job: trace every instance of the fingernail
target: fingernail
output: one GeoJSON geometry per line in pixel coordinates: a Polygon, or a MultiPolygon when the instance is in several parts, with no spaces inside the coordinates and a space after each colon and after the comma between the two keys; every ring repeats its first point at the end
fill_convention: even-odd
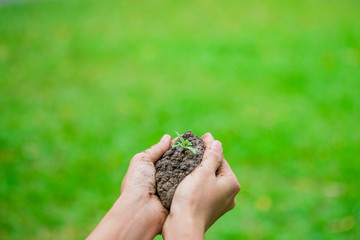
{"type": "Polygon", "coordinates": [[[160,141],[160,142],[164,142],[169,141],[170,135],[166,134],[164,135],[163,136],[160,141]]]}
{"type": "Polygon", "coordinates": [[[216,140],[216,141],[213,142],[211,146],[211,149],[213,149],[220,152],[223,150],[222,147],[222,146],[221,142],[216,140]]]}

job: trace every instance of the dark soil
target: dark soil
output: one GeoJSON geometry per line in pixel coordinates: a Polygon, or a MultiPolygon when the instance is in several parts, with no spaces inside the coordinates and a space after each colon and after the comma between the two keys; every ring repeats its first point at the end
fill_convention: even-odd
{"type": "MultiPolygon", "coordinates": [[[[175,147],[170,149],[155,163],[156,171],[155,178],[156,176],[157,193],[162,203],[165,208],[170,209],[171,203],[176,189],[180,182],[198,166],[201,162],[203,157],[204,151],[204,145],[201,139],[197,136],[188,131],[181,136],[186,140],[188,140],[192,143],[192,147],[196,150],[196,155],[188,149],[185,149],[180,146],[175,147]]],[[[177,142],[181,142],[178,139],[177,142]]]]}

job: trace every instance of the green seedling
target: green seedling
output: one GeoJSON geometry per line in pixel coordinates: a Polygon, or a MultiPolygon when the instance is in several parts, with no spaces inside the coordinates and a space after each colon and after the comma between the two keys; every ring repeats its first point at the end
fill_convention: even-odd
{"type": "Polygon", "coordinates": [[[182,136],[177,132],[176,133],[178,136],[181,142],[177,142],[172,146],[173,148],[179,146],[180,146],[185,149],[189,149],[191,151],[195,154],[196,154],[196,150],[192,147],[189,147],[193,144],[188,140],[184,140],[182,136]]]}

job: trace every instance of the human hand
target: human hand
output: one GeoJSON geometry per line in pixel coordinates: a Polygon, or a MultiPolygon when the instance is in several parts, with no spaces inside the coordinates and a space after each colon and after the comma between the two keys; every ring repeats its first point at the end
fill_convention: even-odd
{"type": "Polygon", "coordinates": [[[165,239],[203,239],[205,231],[220,217],[235,206],[234,198],[240,190],[240,186],[235,175],[226,161],[223,156],[223,150],[220,141],[215,141],[211,134],[207,133],[202,137],[205,147],[205,153],[201,164],[189,175],[181,182],[175,192],[172,202],[170,213],[164,224],[163,231],[163,235],[165,239]]]}
{"type": "Polygon", "coordinates": [[[121,195],[132,200],[134,202],[143,202],[151,212],[150,216],[152,216],[153,224],[158,223],[157,233],[161,233],[162,225],[168,213],[167,209],[164,208],[160,200],[156,194],[156,187],[155,174],[156,170],[154,164],[170,147],[171,137],[166,134],[162,138],[159,143],[142,152],[138,153],[132,158],[128,169],[121,185],[121,195]]]}
{"type": "Polygon", "coordinates": [[[164,135],[159,143],[144,151],[135,155],[131,160],[130,164],[122,183],[121,188],[121,195],[110,210],[87,239],[153,239],[157,234],[161,232],[163,224],[168,213],[168,211],[164,208],[156,194],[155,171],[154,163],[170,148],[171,138],[169,135],[164,135]]]}

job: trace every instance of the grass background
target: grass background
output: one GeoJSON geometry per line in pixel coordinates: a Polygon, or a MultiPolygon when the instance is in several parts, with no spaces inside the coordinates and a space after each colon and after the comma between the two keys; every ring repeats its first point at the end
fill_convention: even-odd
{"type": "Polygon", "coordinates": [[[242,190],[237,197],[237,207],[218,221],[206,234],[206,239],[360,239],[360,193],[359,189],[360,159],[360,3],[356,0],[295,0],[215,1],[211,0],[179,1],[128,1],[114,0],[98,1],[61,0],[23,3],[0,3],[0,239],[82,239],[91,231],[119,195],[119,188],[131,157],[159,140],[164,133],[184,132],[189,129],[200,136],[208,131],[223,142],[226,157],[242,185],[242,190]]]}

